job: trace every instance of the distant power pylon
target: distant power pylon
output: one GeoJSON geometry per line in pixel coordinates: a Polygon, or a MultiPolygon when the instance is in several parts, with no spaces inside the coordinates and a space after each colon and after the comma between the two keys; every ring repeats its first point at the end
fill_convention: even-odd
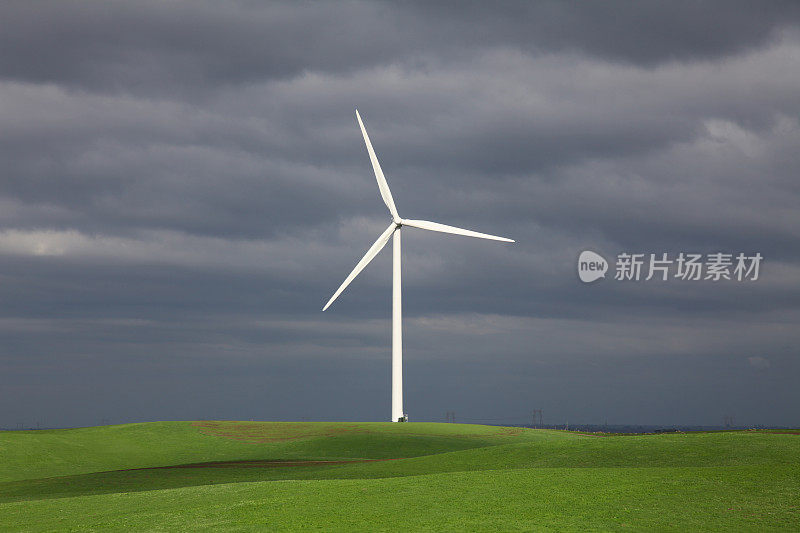
{"type": "Polygon", "coordinates": [[[532,413],[532,427],[535,428],[543,426],[542,415],[542,410],[540,409],[535,409],[532,413]]]}
{"type": "Polygon", "coordinates": [[[449,423],[455,423],[455,412],[453,411],[447,411],[446,414],[446,422],[449,423]]]}

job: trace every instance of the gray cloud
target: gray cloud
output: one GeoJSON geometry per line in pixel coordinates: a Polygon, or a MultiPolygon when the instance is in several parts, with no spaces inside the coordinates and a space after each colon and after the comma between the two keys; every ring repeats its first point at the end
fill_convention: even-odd
{"type": "Polygon", "coordinates": [[[4,31],[0,45],[0,68],[9,78],[37,82],[52,82],[126,92],[175,90],[251,82],[258,79],[292,77],[307,71],[353,71],[382,64],[413,63],[421,56],[463,57],[483,48],[510,47],[528,54],[574,51],[595,57],[636,64],[651,65],[673,60],[715,59],[767,44],[774,34],[795,23],[800,13],[792,2],[673,2],[667,5],[657,2],[619,2],[587,7],[560,2],[508,3],[501,9],[481,3],[425,3],[351,2],[332,4],[315,4],[238,2],[231,7],[214,2],[142,2],[110,5],[103,2],[16,2],[4,5],[4,31]]]}
{"type": "Polygon", "coordinates": [[[387,410],[390,283],[389,251],[383,252],[325,315],[319,309],[388,222],[352,111],[361,110],[402,216],[434,220],[518,239],[512,246],[410,230],[403,237],[409,411],[417,421],[450,410],[523,423],[530,408],[545,407],[552,421],[599,422],[613,409],[624,423],[715,423],[735,410],[741,423],[795,424],[800,397],[786,376],[796,369],[799,251],[797,232],[800,50],[796,5],[789,3],[654,3],[579,5],[551,2],[496,5],[357,2],[338,4],[171,2],[103,3],[9,2],[0,7],[0,122],[0,303],[2,405],[0,427],[41,418],[54,425],[165,418],[321,417],[383,419],[387,410]],[[761,252],[766,259],[757,282],[578,282],[574,263],[583,248],[604,253],[761,252]],[[739,386],[753,378],[759,401],[739,386]]]}
{"type": "Polygon", "coordinates": [[[758,356],[752,356],[747,358],[749,364],[754,368],[760,370],[764,370],[770,368],[771,365],[768,359],[758,356]]]}

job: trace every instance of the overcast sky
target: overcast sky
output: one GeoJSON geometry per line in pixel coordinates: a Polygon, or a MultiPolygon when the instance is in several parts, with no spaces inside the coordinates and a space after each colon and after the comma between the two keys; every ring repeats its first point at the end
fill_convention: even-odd
{"type": "Polygon", "coordinates": [[[65,426],[171,419],[297,419],[388,420],[390,409],[391,247],[387,247],[324,314],[320,309],[389,222],[353,112],[359,108],[402,217],[437,221],[517,239],[509,244],[407,229],[403,236],[405,408],[412,420],[440,420],[454,410],[458,421],[526,423],[533,409],[542,409],[545,423],[721,424],[728,414],[739,424],[800,425],[800,176],[800,6],[790,2],[417,3],[413,2],[280,3],[191,1],[87,2],[17,2],[0,5],[0,427],[65,426]],[[614,280],[619,253],[761,253],[758,280],[614,280]],[[611,264],[607,278],[584,285],[577,276],[577,257],[584,249],[601,253],[611,264]]]}

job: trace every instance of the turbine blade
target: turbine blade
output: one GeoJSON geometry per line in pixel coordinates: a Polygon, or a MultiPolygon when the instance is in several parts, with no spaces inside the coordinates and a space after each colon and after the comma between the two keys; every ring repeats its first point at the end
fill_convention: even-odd
{"type": "Polygon", "coordinates": [[[323,308],[323,312],[329,307],[350,283],[383,248],[389,240],[397,227],[393,222],[379,237],[362,258],[323,308]]]}
{"type": "Polygon", "coordinates": [[[407,220],[403,219],[401,224],[422,229],[441,232],[474,237],[507,242],[515,242],[514,240],[506,238],[478,232],[455,227],[433,222],[420,220],[407,220]]]}
{"type": "Polygon", "coordinates": [[[358,110],[356,110],[356,115],[368,152],[369,156],[378,184],[381,196],[391,214],[395,220],[400,219],[389,188],[367,133],[358,110]]]}

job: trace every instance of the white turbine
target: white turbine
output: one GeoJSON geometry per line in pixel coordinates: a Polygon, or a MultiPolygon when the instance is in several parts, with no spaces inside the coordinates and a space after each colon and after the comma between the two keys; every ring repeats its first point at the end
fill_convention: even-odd
{"type": "Polygon", "coordinates": [[[393,294],[392,331],[392,395],[391,422],[407,421],[407,416],[403,413],[402,396],[402,327],[401,320],[402,314],[401,291],[401,227],[408,226],[428,230],[506,242],[516,242],[510,239],[422,220],[410,220],[400,218],[387,183],[361,118],[356,109],[356,115],[376,178],[381,195],[392,216],[392,222],[369,249],[336,291],[324,307],[323,312],[327,309],[352,281],[383,248],[393,236],[393,294]]]}

